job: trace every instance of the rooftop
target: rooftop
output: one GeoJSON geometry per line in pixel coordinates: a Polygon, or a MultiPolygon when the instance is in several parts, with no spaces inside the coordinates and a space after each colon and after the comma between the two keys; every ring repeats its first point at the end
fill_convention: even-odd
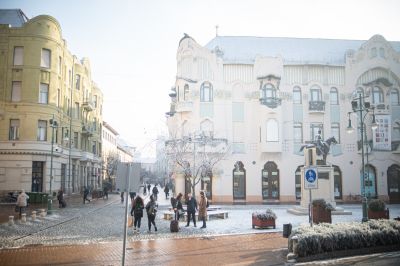
{"type": "Polygon", "coordinates": [[[12,27],[22,27],[24,23],[25,23],[29,20],[25,14],[23,13],[21,9],[0,9],[0,24],[4,24],[9,25],[12,27]]]}
{"type": "MultiPolygon", "coordinates": [[[[208,43],[205,47],[213,51],[221,51],[223,62],[233,63],[253,64],[257,55],[274,57],[281,56],[285,64],[320,64],[341,65],[345,65],[345,55],[347,50],[358,50],[366,40],[352,40],[330,39],[306,38],[274,37],[261,37],[239,36],[217,36],[208,43]]],[[[400,52],[400,42],[389,42],[396,51],[400,52]]]]}

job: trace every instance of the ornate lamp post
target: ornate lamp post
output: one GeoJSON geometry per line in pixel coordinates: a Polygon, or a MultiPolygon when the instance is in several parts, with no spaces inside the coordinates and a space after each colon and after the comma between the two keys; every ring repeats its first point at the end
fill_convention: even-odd
{"type": "Polygon", "coordinates": [[[368,221],[367,210],[367,200],[368,202],[367,195],[365,189],[365,183],[366,175],[365,171],[364,152],[364,134],[366,131],[365,119],[367,114],[371,110],[373,111],[371,128],[374,130],[377,128],[377,124],[375,120],[374,108],[371,108],[370,103],[363,100],[367,98],[360,93],[359,92],[359,96],[352,101],[352,110],[354,111],[348,113],[348,123],[347,132],[351,134],[354,130],[351,124],[350,113],[359,113],[360,125],[361,145],[362,175],[362,179],[361,183],[362,191],[362,222],[368,221]]]}

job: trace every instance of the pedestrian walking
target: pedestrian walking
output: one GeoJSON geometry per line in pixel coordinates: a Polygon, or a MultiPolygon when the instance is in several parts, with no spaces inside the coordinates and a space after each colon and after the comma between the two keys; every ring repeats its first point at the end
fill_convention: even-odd
{"type": "Polygon", "coordinates": [[[19,211],[19,215],[20,219],[22,216],[22,212],[25,212],[25,210],[27,206],[28,202],[26,201],[30,198],[29,197],[25,192],[25,190],[21,190],[21,193],[18,195],[16,205],[19,211]]]}
{"type": "Polygon", "coordinates": [[[202,220],[203,224],[201,228],[206,228],[206,224],[207,210],[207,201],[208,201],[205,195],[204,191],[200,191],[199,209],[198,214],[198,219],[201,220],[202,220]]]}
{"type": "Polygon", "coordinates": [[[121,191],[120,195],[121,199],[121,203],[125,202],[124,201],[124,191],[121,191]]]}
{"type": "Polygon", "coordinates": [[[103,193],[103,198],[104,200],[104,196],[108,201],[108,186],[106,186],[108,185],[104,186],[103,190],[104,194],[103,193]]]}
{"type": "Polygon", "coordinates": [[[86,202],[87,200],[90,204],[90,199],[88,199],[89,191],[88,187],[85,186],[84,188],[83,197],[83,204],[87,203],[86,202]]]}
{"type": "Polygon", "coordinates": [[[178,222],[181,216],[182,218],[184,215],[184,211],[182,203],[182,195],[183,197],[182,193],[179,193],[176,199],[176,202],[174,210],[176,213],[177,218],[178,222]]]}
{"type": "Polygon", "coordinates": [[[152,194],[150,197],[150,201],[146,204],[146,210],[148,218],[148,232],[151,232],[151,224],[153,224],[155,232],[156,230],[157,232],[157,226],[156,228],[155,219],[157,210],[157,206],[158,207],[154,198],[152,194]]]}
{"type": "Polygon", "coordinates": [[[64,208],[66,207],[66,203],[63,197],[64,193],[62,188],[60,188],[57,193],[57,198],[59,202],[59,208],[64,208]]]}
{"type": "Polygon", "coordinates": [[[169,193],[169,189],[168,185],[165,185],[165,186],[164,190],[166,199],[168,199],[169,193]]]}
{"type": "Polygon", "coordinates": [[[149,183],[147,186],[147,188],[150,194],[150,192],[151,184],[149,183]]]}
{"type": "Polygon", "coordinates": [[[190,221],[192,216],[194,227],[196,227],[196,224],[195,213],[198,208],[196,199],[192,197],[192,194],[190,193],[189,192],[188,197],[186,202],[187,206],[187,223],[186,227],[189,227],[190,221]]]}
{"type": "Polygon", "coordinates": [[[140,232],[141,220],[141,219],[143,216],[144,203],[142,198],[138,195],[137,195],[135,199],[133,201],[131,211],[131,216],[135,217],[134,218],[134,232],[140,232]]]}
{"type": "Polygon", "coordinates": [[[153,195],[156,202],[158,199],[158,194],[159,192],[157,186],[155,185],[152,190],[153,195]]]}

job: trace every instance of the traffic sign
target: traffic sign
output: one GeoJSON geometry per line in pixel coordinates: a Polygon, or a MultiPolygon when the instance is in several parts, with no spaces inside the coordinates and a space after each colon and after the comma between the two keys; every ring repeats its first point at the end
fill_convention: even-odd
{"type": "Polygon", "coordinates": [[[307,189],[317,189],[318,187],[318,173],[317,168],[313,167],[309,167],[304,169],[304,188],[307,189]]]}

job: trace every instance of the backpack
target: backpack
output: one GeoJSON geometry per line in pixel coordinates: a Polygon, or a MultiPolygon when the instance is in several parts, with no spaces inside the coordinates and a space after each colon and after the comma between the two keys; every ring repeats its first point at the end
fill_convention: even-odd
{"type": "Polygon", "coordinates": [[[172,198],[170,199],[172,208],[176,208],[177,201],[174,197],[170,197],[172,198]]]}

